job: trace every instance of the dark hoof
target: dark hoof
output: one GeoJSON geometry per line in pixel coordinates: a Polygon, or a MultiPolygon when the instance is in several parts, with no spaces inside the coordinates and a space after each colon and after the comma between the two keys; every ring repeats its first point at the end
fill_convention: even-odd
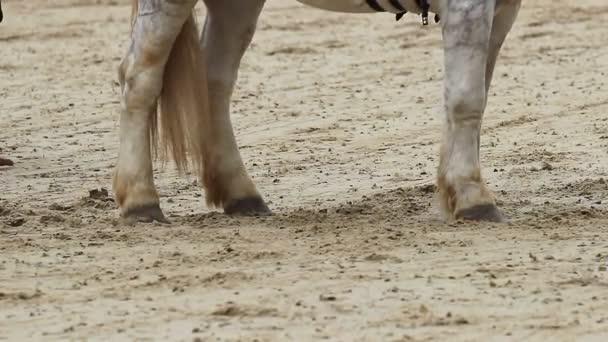
{"type": "Polygon", "coordinates": [[[257,196],[255,197],[248,197],[231,201],[224,207],[224,211],[227,215],[250,216],[268,216],[272,214],[270,210],[262,198],[257,196]]]}
{"type": "Polygon", "coordinates": [[[496,222],[500,223],[505,221],[504,217],[498,208],[493,204],[486,204],[482,205],[479,205],[459,211],[456,215],[456,218],[459,219],[471,221],[477,221],[496,222]]]}
{"type": "Polygon", "coordinates": [[[127,220],[133,222],[141,222],[148,223],[156,221],[162,223],[171,223],[164,215],[160,208],[159,204],[149,204],[141,206],[132,208],[127,210],[123,213],[122,217],[127,220]]]}

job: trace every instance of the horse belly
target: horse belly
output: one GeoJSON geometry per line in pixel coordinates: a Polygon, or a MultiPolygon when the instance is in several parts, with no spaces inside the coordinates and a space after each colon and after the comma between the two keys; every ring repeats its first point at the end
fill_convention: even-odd
{"type": "MultiPolygon", "coordinates": [[[[369,3],[372,2],[387,12],[396,13],[402,13],[404,8],[407,12],[416,13],[420,13],[420,9],[416,0],[296,0],[299,2],[314,7],[331,11],[351,13],[372,13],[379,12],[369,3]]],[[[437,13],[438,0],[430,0],[431,11],[437,13]]]]}
{"type": "Polygon", "coordinates": [[[330,11],[342,12],[351,13],[370,13],[377,12],[367,5],[366,0],[296,0],[299,2],[306,5],[330,11]]]}

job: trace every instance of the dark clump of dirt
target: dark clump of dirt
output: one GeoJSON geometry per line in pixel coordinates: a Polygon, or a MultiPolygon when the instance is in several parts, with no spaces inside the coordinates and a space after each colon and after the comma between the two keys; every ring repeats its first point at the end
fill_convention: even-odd
{"type": "Polygon", "coordinates": [[[41,296],[42,296],[42,292],[38,290],[34,291],[36,292],[29,293],[23,292],[12,293],[8,293],[0,292],[0,300],[29,300],[37,298],[41,296]]]}
{"type": "Polygon", "coordinates": [[[7,222],[8,225],[12,227],[19,227],[25,224],[26,222],[25,218],[21,217],[16,217],[9,219],[7,222]]]}
{"type": "Polygon", "coordinates": [[[6,158],[0,157],[0,166],[13,166],[14,164],[15,163],[11,160],[6,158]]]}
{"type": "Polygon", "coordinates": [[[215,310],[210,314],[213,316],[240,317],[274,317],[278,316],[278,311],[273,308],[267,308],[251,306],[236,305],[235,303],[229,302],[228,304],[219,308],[215,310]]]}
{"type": "Polygon", "coordinates": [[[109,193],[107,189],[103,188],[99,189],[94,189],[89,191],[89,198],[94,199],[105,199],[109,197],[109,193]]]}
{"type": "Polygon", "coordinates": [[[48,215],[44,215],[40,217],[40,223],[44,224],[57,223],[61,223],[65,221],[65,218],[59,215],[56,215],[50,214],[48,215]]]}
{"type": "Polygon", "coordinates": [[[81,207],[90,207],[98,209],[114,209],[116,206],[113,198],[109,195],[109,191],[103,187],[99,189],[94,189],[89,191],[89,196],[82,199],[80,203],[81,207]]]}

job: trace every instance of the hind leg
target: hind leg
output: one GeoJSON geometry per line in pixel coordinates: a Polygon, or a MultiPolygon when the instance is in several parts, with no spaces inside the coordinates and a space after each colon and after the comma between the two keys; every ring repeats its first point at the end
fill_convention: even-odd
{"type": "Polygon", "coordinates": [[[500,50],[505,40],[513,25],[521,7],[521,0],[501,0],[499,6],[496,10],[496,14],[493,20],[492,29],[490,39],[486,72],[486,89],[489,90],[493,76],[493,73],[500,50]]]}
{"type": "Polygon", "coordinates": [[[213,206],[223,207],[226,214],[239,214],[250,215],[269,214],[269,210],[246,171],[237,146],[230,118],[230,100],[236,80],[241,59],[254,34],[258,17],[264,5],[264,0],[239,1],[235,0],[205,0],[208,10],[208,14],[201,41],[207,65],[208,86],[211,115],[210,126],[205,139],[208,153],[204,179],[207,193],[207,203],[213,206]]]}
{"type": "Polygon", "coordinates": [[[162,75],[173,43],[197,0],[185,1],[140,1],[139,14],[134,24],[129,51],[119,67],[119,76],[122,92],[122,110],[120,116],[120,141],[119,154],[113,184],[115,195],[123,217],[140,221],[166,221],[159,205],[159,197],[154,184],[153,177],[150,144],[150,118],[156,111],[156,103],[162,87],[162,75]]]}

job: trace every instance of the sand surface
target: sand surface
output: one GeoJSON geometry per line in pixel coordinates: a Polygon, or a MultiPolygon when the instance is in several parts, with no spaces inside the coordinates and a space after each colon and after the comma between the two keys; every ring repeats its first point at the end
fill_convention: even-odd
{"type": "Polygon", "coordinates": [[[339,341],[536,340],[606,340],[608,336],[608,62],[608,7],[605,0],[527,0],[502,53],[487,109],[482,136],[483,172],[511,223],[503,225],[442,222],[432,193],[441,133],[442,51],[438,24],[422,29],[418,18],[409,15],[397,23],[391,15],[352,15],[323,12],[285,0],[269,0],[253,43],[244,60],[234,100],[233,120],[247,168],[276,215],[269,218],[230,218],[206,208],[194,175],[178,175],[170,165],[157,167],[156,176],[163,208],[174,224],[126,225],[120,221],[111,193],[111,173],[117,157],[119,101],[116,68],[126,49],[130,10],[125,0],[2,0],[6,20],[0,26],[0,156],[12,159],[16,165],[0,167],[0,340],[167,340],[298,341],[327,339],[339,341]]]}

